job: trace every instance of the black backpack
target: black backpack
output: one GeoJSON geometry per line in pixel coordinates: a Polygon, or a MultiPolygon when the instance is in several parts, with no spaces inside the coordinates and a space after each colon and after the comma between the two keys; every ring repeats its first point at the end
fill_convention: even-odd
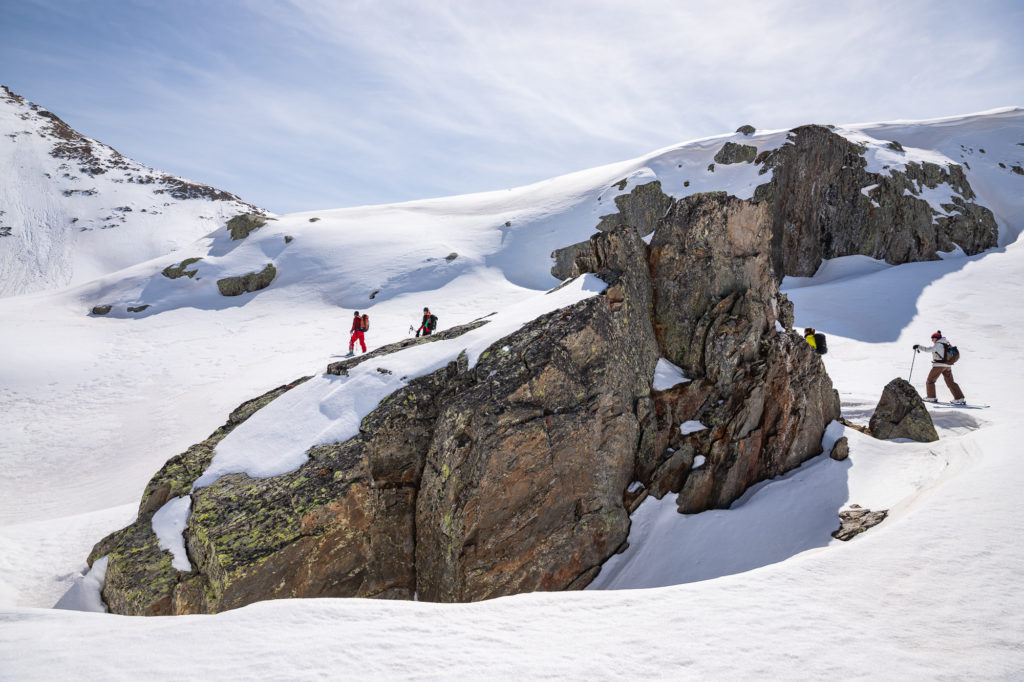
{"type": "Polygon", "coordinates": [[[960,353],[957,347],[948,343],[944,343],[945,350],[942,361],[944,364],[953,365],[960,359],[960,353]]]}
{"type": "Polygon", "coordinates": [[[826,354],[828,351],[826,337],[823,333],[817,332],[813,335],[815,342],[815,350],[817,354],[822,355],[826,354]]]}
{"type": "Polygon", "coordinates": [[[426,329],[431,331],[435,330],[438,319],[436,315],[431,314],[428,318],[425,325],[426,329]]]}

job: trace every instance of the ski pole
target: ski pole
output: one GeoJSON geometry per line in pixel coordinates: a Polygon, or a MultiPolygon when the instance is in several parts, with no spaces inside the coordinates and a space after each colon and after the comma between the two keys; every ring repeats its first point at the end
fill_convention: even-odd
{"type": "Polygon", "coordinates": [[[916,359],[916,357],[917,351],[915,350],[913,355],[912,360],[910,371],[908,375],[908,384],[910,381],[910,377],[911,379],[914,363],[916,359]]]}

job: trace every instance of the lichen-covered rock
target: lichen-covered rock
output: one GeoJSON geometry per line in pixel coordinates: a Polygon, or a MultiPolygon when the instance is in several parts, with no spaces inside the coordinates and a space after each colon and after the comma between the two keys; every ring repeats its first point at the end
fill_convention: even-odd
{"type": "Polygon", "coordinates": [[[250,292],[254,292],[266,288],[276,276],[277,271],[272,263],[268,263],[263,270],[239,276],[221,279],[216,282],[222,296],[235,296],[250,292]]]}
{"type": "Polygon", "coordinates": [[[265,225],[267,221],[266,217],[256,214],[241,214],[230,219],[227,223],[227,228],[230,234],[231,240],[239,240],[244,239],[253,231],[265,225]]]}
{"type": "Polygon", "coordinates": [[[735,132],[740,133],[746,136],[753,135],[756,131],[756,127],[749,125],[744,125],[739,127],[735,132]]]}
{"type": "Polygon", "coordinates": [[[939,440],[932,420],[920,396],[910,383],[900,377],[889,382],[884,389],[879,402],[869,422],[869,429],[876,438],[885,439],[904,438],[921,442],[931,442],[939,440]]]}
{"type": "Polygon", "coordinates": [[[665,214],[672,202],[672,198],[665,194],[662,190],[660,181],[653,181],[633,188],[630,193],[616,196],[614,200],[617,209],[617,213],[602,216],[597,229],[603,231],[610,231],[621,225],[627,225],[635,229],[643,237],[653,232],[657,223],[665,214]]]}
{"type": "Polygon", "coordinates": [[[750,163],[754,162],[757,152],[757,147],[749,145],[742,145],[732,142],[726,142],[713,159],[716,163],[726,165],[740,163],[750,163]]]}
{"type": "Polygon", "coordinates": [[[244,403],[233,411],[227,422],[206,440],[167,462],[146,486],[136,521],[100,541],[93,549],[88,558],[89,565],[103,556],[109,557],[102,597],[112,612],[127,615],[168,615],[208,611],[210,588],[206,572],[185,572],[173,568],[171,554],[160,547],[152,527],[152,517],[166,502],[189,493],[193,483],[202,473],[212,458],[215,445],[240,423],[277,397],[310,378],[306,377],[244,403]]]}
{"type": "Polygon", "coordinates": [[[200,257],[193,257],[184,260],[176,265],[167,266],[161,273],[164,276],[171,279],[176,279],[185,276],[192,278],[197,274],[198,270],[197,268],[189,270],[187,267],[203,259],[200,257]]]}

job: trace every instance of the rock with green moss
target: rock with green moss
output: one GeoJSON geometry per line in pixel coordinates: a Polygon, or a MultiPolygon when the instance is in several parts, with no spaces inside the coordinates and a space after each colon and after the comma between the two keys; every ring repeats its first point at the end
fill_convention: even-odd
{"type": "Polygon", "coordinates": [[[192,278],[197,274],[198,268],[188,269],[189,266],[201,260],[201,257],[193,257],[184,260],[178,264],[168,266],[163,270],[161,274],[166,277],[172,279],[176,279],[185,276],[192,278]]]}
{"type": "Polygon", "coordinates": [[[726,165],[740,163],[752,163],[757,155],[757,147],[749,145],[742,145],[732,142],[726,142],[725,144],[714,157],[714,161],[719,164],[726,165]]]}
{"type": "Polygon", "coordinates": [[[239,276],[221,279],[216,282],[222,296],[237,296],[245,293],[258,291],[267,287],[276,276],[277,271],[272,263],[268,263],[263,270],[239,276]]]}
{"type": "Polygon", "coordinates": [[[267,221],[266,217],[256,214],[240,214],[230,219],[227,223],[227,228],[230,234],[231,240],[240,240],[244,239],[253,231],[265,225],[267,221]]]}
{"type": "Polygon", "coordinates": [[[660,181],[655,181],[634,187],[628,194],[620,195],[614,199],[618,212],[601,217],[597,230],[610,231],[621,225],[628,225],[634,228],[643,236],[652,233],[658,220],[665,214],[672,202],[672,198],[665,194],[662,190],[660,181]]]}

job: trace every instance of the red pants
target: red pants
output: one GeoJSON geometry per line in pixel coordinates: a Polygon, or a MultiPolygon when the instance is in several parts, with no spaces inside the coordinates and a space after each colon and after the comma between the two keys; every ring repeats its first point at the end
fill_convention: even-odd
{"type": "Polygon", "coordinates": [[[958,400],[965,398],[958,384],[954,380],[950,367],[933,366],[926,380],[926,394],[928,398],[936,398],[935,384],[937,379],[942,376],[954,399],[958,400]]]}
{"type": "Polygon", "coordinates": [[[357,339],[360,344],[363,352],[365,353],[367,349],[364,338],[364,331],[358,330],[353,332],[350,341],[349,351],[353,351],[357,339]]]}

